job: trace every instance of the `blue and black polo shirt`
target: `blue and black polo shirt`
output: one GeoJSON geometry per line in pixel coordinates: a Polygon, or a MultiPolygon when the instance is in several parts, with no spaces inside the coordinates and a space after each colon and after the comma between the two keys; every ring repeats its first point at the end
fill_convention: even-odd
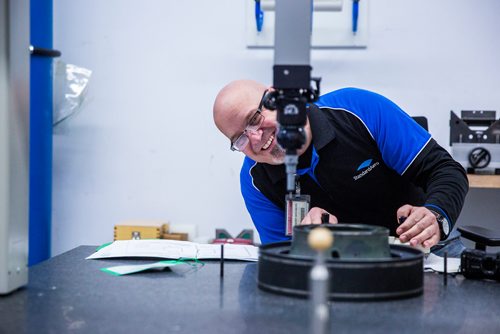
{"type": "MultiPolygon", "coordinates": [[[[316,103],[309,106],[308,116],[312,134],[312,145],[300,156],[297,170],[302,194],[311,195],[311,207],[320,207],[335,215],[340,223],[372,224],[387,227],[393,236],[397,227],[396,210],[404,204],[419,206],[424,205],[444,215],[453,225],[461,210],[468,187],[465,171],[427,132],[393,102],[379,94],[355,88],[345,88],[323,95],[316,103]]],[[[285,166],[257,163],[246,156],[241,170],[240,179],[242,195],[263,244],[290,239],[285,234],[285,207],[286,181],[285,166]]]]}

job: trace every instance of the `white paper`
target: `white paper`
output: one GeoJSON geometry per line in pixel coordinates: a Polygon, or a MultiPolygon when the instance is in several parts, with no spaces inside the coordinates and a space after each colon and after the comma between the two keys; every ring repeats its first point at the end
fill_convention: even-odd
{"type": "MultiPolygon", "coordinates": [[[[249,261],[257,261],[258,257],[258,247],[248,245],[244,245],[224,244],[224,259],[242,260],[249,261]]],[[[197,247],[198,251],[197,256],[198,259],[220,259],[221,255],[221,246],[218,244],[198,244],[197,247]]]]}
{"type": "Polygon", "coordinates": [[[106,272],[116,275],[122,275],[134,273],[152,269],[162,269],[168,267],[170,267],[181,264],[183,263],[167,263],[163,261],[152,263],[147,264],[133,265],[126,265],[116,266],[100,269],[106,272]]]}
{"type": "Polygon", "coordinates": [[[399,240],[400,239],[393,236],[389,236],[388,242],[390,243],[388,244],[402,245],[409,246],[417,249],[421,251],[426,255],[430,253],[430,248],[426,248],[421,245],[413,246],[411,246],[409,242],[404,242],[404,243],[399,240]]]}
{"type": "MultiPolygon", "coordinates": [[[[425,248],[420,245],[414,247],[409,244],[409,242],[402,243],[399,239],[389,235],[389,244],[399,244],[408,246],[413,247],[422,251],[425,255],[424,260],[424,271],[444,272],[444,258],[431,253],[429,248],[425,248]]],[[[447,262],[447,273],[456,273],[460,271],[460,258],[452,258],[448,257],[447,262]]]]}
{"type": "MultiPolygon", "coordinates": [[[[424,271],[432,271],[444,273],[444,258],[431,253],[424,259],[424,271]]],[[[460,266],[461,258],[453,258],[447,257],[447,273],[456,273],[460,271],[460,266]]]]}
{"type": "MultiPolygon", "coordinates": [[[[148,240],[118,240],[107,246],[102,248],[85,259],[96,259],[122,257],[150,257],[174,259],[186,258],[197,259],[219,259],[221,246],[217,244],[199,244],[186,241],[182,241],[158,239],[152,239],[148,240]]],[[[257,261],[258,257],[258,247],[249,245],[244,245],[224,244],[224,259],[232,260],[257,261]]]]}

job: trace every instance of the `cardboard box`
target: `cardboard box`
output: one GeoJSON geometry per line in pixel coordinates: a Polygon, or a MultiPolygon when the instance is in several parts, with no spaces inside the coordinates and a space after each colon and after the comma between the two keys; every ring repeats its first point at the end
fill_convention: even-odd
{"type": "Polygon", "coordinates": [[[164,228],[168,229],[169,224],[164,221],[126,221],[114,226],[114,240],[120,240],[143,239],[160,239],[162,234],[164,232],[164,228]]]}

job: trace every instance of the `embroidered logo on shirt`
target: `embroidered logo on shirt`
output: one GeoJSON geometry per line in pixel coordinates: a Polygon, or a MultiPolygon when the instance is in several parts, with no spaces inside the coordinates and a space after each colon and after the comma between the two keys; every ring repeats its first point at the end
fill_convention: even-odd
{"type": "Polygon", "coordinates": [[[354,181],[356,181],[361,178],[363,177],[370,172],[376,167],[379,165],[379,162],[376,162],[372,163],[373,161],[372,159],[368,159],[360,164],[357,169],[356,171],[364,170],[362,172],[354,176],[353,177],[354,181]]]}

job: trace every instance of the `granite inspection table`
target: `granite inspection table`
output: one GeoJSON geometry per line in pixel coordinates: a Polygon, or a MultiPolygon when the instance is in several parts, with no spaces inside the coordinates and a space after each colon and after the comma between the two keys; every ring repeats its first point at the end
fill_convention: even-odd
{"type": "MultiPolygon", "coordinates": [[[[206,261],[205,266],[197,271],[181,275],[167,270],[163,271],[144,272],[125,276],[112,276],[98,269],[115,265],[153,262],[145,259],[132,260],[125,259],[85,260],[96,248],[91,246],[81,246],[30,268],[29,281],[27,286],[9,295],[0,297],[0,333],[212,333],[309,333],[309,300],[282,296],[260,290],[257,286],[257,263],[225,261],[224,278],[220,277],[219,261],[206,261]]],[[[387,301],[355,302],[331,302],[331,333],[479,333],[500,333],[500,282],[469,280],[460,275],[448,277],[448,284],[444,287],[442,274],[426,273],[424,279],[424,294],[415,298],[387,301]]]]}

